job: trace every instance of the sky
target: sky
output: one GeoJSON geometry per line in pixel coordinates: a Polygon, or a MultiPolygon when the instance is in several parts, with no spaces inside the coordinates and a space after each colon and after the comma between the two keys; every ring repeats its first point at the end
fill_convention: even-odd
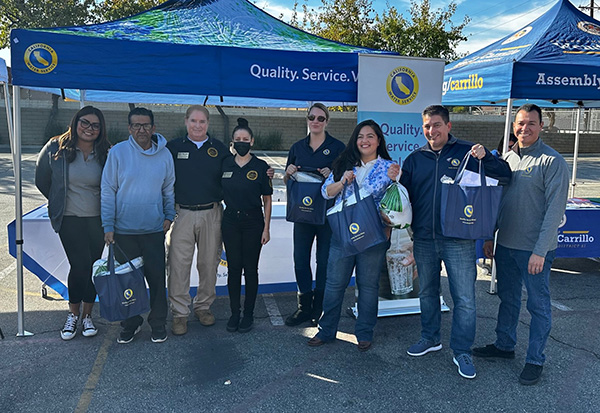
{"type": "MultiPolygon", "coordinates": [[[[512,33],[525,26],[543,14],[555,4],[557,0],[513,0],[512,2],[495,0],[457,0],[458,8],[452,20],[455,25],[462,23],[465,14],[472,19],[463,32],[469,37],[467,41],[460,44],[457,49],[458,53],[467,54],[472,53],[512,33]]],[[[282,15],[285,22],[290,21],[294,0],[253,0],[257,6],[277,18],[282,15]]],[[[410,0],[373,0],[374,9],[380,14],[387,8],[387,3],[396,7],[400,13],[409,19],[410,0]]],[[[448,1],[431,0],[432,9],[445,8],[448,1]]],[[[10,52],[4,48],[0,53],[0,57],[6,60],[10,66],[10,52]]],[[[307,5],[317,10],[322,3],[318,0],[308,0],[307,5]]],[[[590,0],[571,0],[576,6],[589,5],[590,0]]],[[[600,10],[596,10],[596,19],[600,14],[600,10]]],[[[299,0],[299,4],[303,4],[303,0],[299,0]]]]}

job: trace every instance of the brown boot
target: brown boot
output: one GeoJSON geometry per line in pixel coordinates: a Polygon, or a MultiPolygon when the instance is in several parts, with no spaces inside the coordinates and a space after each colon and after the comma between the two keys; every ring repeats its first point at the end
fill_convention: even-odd
{"type": "Polygon", "coordinates": [[[175,317],[173,318],[172,327],[172,333],[175,335],[183,335],[187,333],[187,318],[185,317],[175,317]]]}

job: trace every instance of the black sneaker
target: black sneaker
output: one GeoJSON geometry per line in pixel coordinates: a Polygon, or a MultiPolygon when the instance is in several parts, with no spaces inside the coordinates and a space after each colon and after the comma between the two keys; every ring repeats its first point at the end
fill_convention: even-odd
{"type": "Polygon", "coordinates": [[[244,315],[239,325],[238,330],[241,333],[245,333],[250,331],[253,327],[253,316],[248,316],[244,315]]]}
{"type": "Polygon", "coordinates": [[[519,378],[519,382],[523,385],[533,385],[539,382],[542,373],[543,367],[542,365],[538,365],[526,363],[521,373],[519,378]]]}
{"type": "Polygon", "coordinates": [[[240,316],[239,312],[237,313],[232,315],[229,319],[227,324],[226,329],[229,332],[233,332],[237,331],[239,326],[240,320],[240,316]]]}
{"type": "Polygon", "coordinates": [[[167,333],[166,329],[163,325],[162,327],[153,328],[152,330],[151,337],[151,341],[154,343],[161,343],[167,340],[167,333]]]}
{"type": "Polygon", "coordinates": [[[515,351],[505,351],[498,349],[494,344],[490,344],[483,347],[472,348],[472,354],[477,357],[486,358],[494,358],[515,359],[515,351]]]}
{"type": "Polygon", "coordinates": [[[134,338],[135,334],[136,334],[141,330],[141,326],[139,326],[134,330],[132,330],[127,328],[123,328],[120,333],[119,337],[117,339],[117,343],[122,344],[126,344],[131,342],[134,338]]]}

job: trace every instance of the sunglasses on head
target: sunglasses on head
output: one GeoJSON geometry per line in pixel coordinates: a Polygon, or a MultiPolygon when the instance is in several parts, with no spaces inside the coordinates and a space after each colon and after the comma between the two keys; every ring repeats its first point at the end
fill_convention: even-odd
{"type": "Polygon", "coordinates": [[[326,117],[322,116],[316,116],[311,114],[307,116],[307,119],[310,121],[314,121],[315,119],[319,122],[324,122],[328,119],[326,117]]]}

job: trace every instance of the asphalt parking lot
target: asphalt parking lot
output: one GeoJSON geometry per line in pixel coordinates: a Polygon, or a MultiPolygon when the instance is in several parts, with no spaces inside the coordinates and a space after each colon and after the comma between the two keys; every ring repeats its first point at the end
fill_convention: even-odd
{"type": "MultiPolygon", "coordinates": [[[[306,341],[316,333],[316,328],[307,325],[297,328],[284,327],[280,322],[296,308],[295,293],[284,293],[258,296],[255,329],[245,334],[227,332],[228,297],[219,297],[213,307],[218,323],[206,328],[190,316],[188,334],[180,337],[170,335],[166,342],[158,344],[150,342],[150,327],[146,324],[131,344],[116,344],[119,326],[100,319],[97,306],[94,310],[99,333],[93,338],[78,336],[67,343],[58,334],[66,315],[67,303],[54,293],[44,300],[40,293],[42,283],[25,269],[25,329],[35,334],[30,337],[17,337],[17,297],[14,259],[8,254],[7,236],[5,228],[0,233],[0,326],[6,338],[0,340],[0,412],[105,412],[109,411],[204,412],[343,412],[347,411],[466,412],[596,412],[600,402],[600,263],[587,259],[556,259],[551,278],[553,305],[553,327],[546,351],[547,360],[541,382],[533,387],[520,386],[517,379],[524,362],[530,318],[525,310],[521,312],[515,360],[476,360],[477,376],[474,380],[463,379],[457,373],[448,344],[452,312],[442,315],[442,350],[419,358],[408,357],[405,350],[420,337],[419,315],[389,317],[378,320],[372,351],[357,352],[353,331],[354,319],[342,314],[337,342],[316,348],[307,347],[306,341]]],[[[493,342],[498,298],[487,293],[490,277],[482,272],[477,279],[477,346],[493,342]]],[[[0,223],[3,229],[14,218],[14,190],[10,154],[0,153],[0,223]]],[[[580,160],[576,195],[582,197],[600,197],[600,155],[583,155],[580,160]]],[[[45,202],[32,183],[36,152],[31,150],[23,154],[23,202],[25,212],[45,202]]],[[[284,154],[262,154],[276,169],[275,189],[283,190],[280,180],[285,160],[284,154]]],[[[444,276],[441,290],[448,305],[453,307],[444,276]]],[[[354,288],[348,288],[344,308],[354,304],[354,288]]],[[[293,271],[291,256],[289,271],[293,271]]]]}

